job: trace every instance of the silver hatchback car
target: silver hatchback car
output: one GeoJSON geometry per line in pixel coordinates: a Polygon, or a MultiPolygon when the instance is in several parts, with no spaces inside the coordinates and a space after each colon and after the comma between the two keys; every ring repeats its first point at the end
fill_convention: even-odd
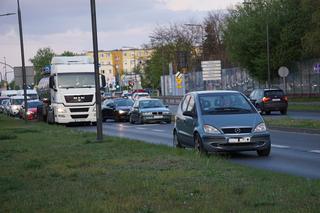
{"type": "Polygon", "coordinates": [[[256,109],[242,93],[235,91],[203,91],[201,92],[192,92],[184,96],[178,108],[176,116],[176,120],[173,132],[173,142],[176,147],[193,147],[204,153],[217,152],[257,151],[259,156],[267,156],[270,154],[271,146],[270,134],[267,129],[263,119],[256,109]]]}

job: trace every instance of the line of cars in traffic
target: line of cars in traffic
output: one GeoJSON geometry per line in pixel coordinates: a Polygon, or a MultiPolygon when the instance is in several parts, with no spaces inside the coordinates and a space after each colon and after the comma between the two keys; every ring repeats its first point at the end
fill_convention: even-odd
{"type": "Polygon", "coordinates": [[[149,94],[145,92],[138,92],[131,95],[127,95],[119,98],[112,98],[104,100],[102,104],[102,117],[104,122],[108,119],[112,119],[117,122],[122,121],[128,121],[133,124],[138,124],[158,122],[162,122],[171,123],[172,114],[168,108],[168,106],[164,105],[160,99],[151,98],[149,94]]]}
{"type": "MultiPolygon", "coordinates": [[[[0,112],[9,116],[17,117],[25,119],[25,112],[24,114],[25,105],[24,101],[23,90],[7,90],[1,92],[0,101],[0,112]]],[[[37,119],[37,110],[38,106],[42,105],[42,103],[38,98],[37,92],[34,90],[29,90],[28,88],[27,93],[27,109],[26,115],[28,120],[33,120],[37,119]]]]}

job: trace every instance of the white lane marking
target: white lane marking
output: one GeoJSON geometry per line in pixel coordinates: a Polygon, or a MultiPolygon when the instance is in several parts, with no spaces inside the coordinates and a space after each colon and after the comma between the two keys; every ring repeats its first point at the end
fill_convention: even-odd
{"type": "Polygon", "coordinates": [[[275,148],[278,148],[287,149],[291,147],[287,146],[279,145],[275,144],[270,145],[275,148]]]}
{"type": "Polygon", "coordinates": [[[320,154],[320,150],[312,150],[308,152],[314,153],[316,153],[320,154]]]}
{"type": "Polygon", "coordinates": [[[279,132],[289,134],[297,134],[302,135],[300,134],[307,135],[319,135],[319,133],[313,133],[299,132],[288,131],[280,130],[273,129],[269,129],[270,132],[279,132]]]}
{"type": "Polygon", "coordinates": [[[135,127],[135,129],[144,130],[148,129],[147,128],[139,127],[135,127]]]}
{"type": "Polygon", "coordinates": [[[165,132],[165,130],[152,129],[152,131],[159,132],[165,132]]]}

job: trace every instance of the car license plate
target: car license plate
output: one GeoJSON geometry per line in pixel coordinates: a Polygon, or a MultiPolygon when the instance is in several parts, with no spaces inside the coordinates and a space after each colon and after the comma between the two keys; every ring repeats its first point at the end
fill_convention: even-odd
{"type": "Polygon", "coordinates": [[[228,141],[230,143],[243,143],[250,142],[250,137],[244,137],[242,138],[229,138],[228,141]]]}
{"type": "Polygon", "coordinates": [[[280,101],[280,99],[272,99],[272,101],[280,101]]]}
{"type": "Polygon", "coordinates": [[[157,119],[163,118],[163,116],[161,115],[155,115],[154,118],[157,119]]]}

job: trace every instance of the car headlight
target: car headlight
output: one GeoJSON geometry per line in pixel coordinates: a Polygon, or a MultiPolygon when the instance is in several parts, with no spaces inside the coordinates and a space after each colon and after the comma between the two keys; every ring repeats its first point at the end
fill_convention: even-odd
{"type": "Polygon", "coordinates": [[[254,131],[255,132],[263,132],[267,131],[267,129],[265,123],[259,123],[261,124],[257,125],[254,131]]]}
{"type": "Polygon", "coordinates": [[[27,111],[27,115],[30,115],[34,113],[31,111],[27,111]]]}
{"type": "Polygon", "coordinates": [[[91,111],[96,112],[96,107],[93,107],[93,110],[91,111]]]}
{"type": "Polygon", "coordinates": [[[118,110],[119,114],[123,114],[127,112],[123,110],[119,110],[119,112],[118,110]]]}
{"type": "Polygon", "coordinates": [[[18,110],[18,106],[14,105],[12,107],[13,110],[18,110]]]}
{"type": "Polygon", "coordinates": [[[217,129],[209,125],[205,125],[203,126],[204,130],[205,133],[216,134],[220,134],[221,132],[217,129]]]}
{"type": "Polygon", "coordinates": [[[143,112],[145,113],[141,113],[144,115],[152,115],[152,112],[143,112]]]}
{"type": "Polygon", "coordinates": [[[66,113],[66,109],[63,107],[58,107],[57,110],[58,113],[66,113]]]}

